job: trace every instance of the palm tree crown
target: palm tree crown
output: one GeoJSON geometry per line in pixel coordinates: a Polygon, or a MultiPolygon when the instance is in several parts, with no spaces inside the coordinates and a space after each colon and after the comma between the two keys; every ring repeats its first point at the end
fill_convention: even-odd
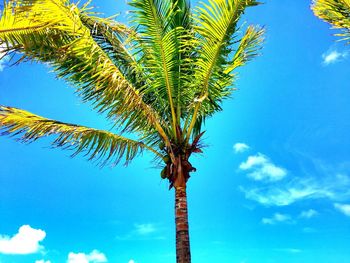
{"type": "MultiPolygon", "coordinates": [[[[91,159],[97,159],[102,166],[108,163],[116,163],[123,159],[127,163],[143,150],[148,150],[165,163],[161,176],[169,180],[170,188],[185,189],[190,172],[195,171],[189,161],[191,154],[201,152],[201,137],[203,133],[203,124],[208,117],[221,110],[221,102],[234,91],[235,70],[256,56],[262,41],[263,29],[256,26],[241,27],[237,23],[247,7],[258,5],[256,0],[210,0],[191,10],[189,0],[131,0],[131,27],[115,21],[114,17],[101,18],[89,7],[90,1],[85,4],[76,4],[68,0],[8,0],[5,4],[0,23],[0,44],[5,45],[7,54],[22,54],[18,62],[29,60],[45,63],[52,67],[59,78],[63,78],[74,87],[84,102],[91,103],[96,110],[107,115],[120,132],[118,135],[113,133],[47,119],[17,108],[0,105],[0,126],[5,134],[21,135],[23,142],[31,142],[46,135],[55,135],[53,145],[75,150],[73,155],[83,152],[91,159]],[[132,135],[132,139],[126,138],[125,135],[132,135]]],[[[180,211],[186,203],[185,192],[176,193],[179,214],[186,213],[186,218],[179,216],[179,243],[182,239],[183,225],[187,224],[187,211],[180,211]]],[[[180,255],[186,248],[179,244],[180,255]]]]}
{"type": "Polygon", "coordinates": [[[129,27],[117,22],[112,18],[98,18],[87,4],[79,7],[67,0],[15,0],[6,2],[0,24],[0,41],[6,45],[8,54],[14,51],[23,55],[20,60],[30,60],[47,63],[53,67],[58,77],[63,78],[75,86],[77,92],[85,102],[91,102],[99,112],[105,112],[115,125],[125,131],[135,134],[140,139],[136,141],[108,132],[94,130],[44,119],[24,111],[8,107],[1,107],[1,126],[9,133],[22,133],[24,141],[30,141],[46,135],[55,134],[60,135],[55,141],[56,146],[69,145],[79,151],[90,150],[90,158],[99,158],[104,165],[108,161],[117,162],[124,157],[128,163],[141,149],[148,149],[160,157],[168,157],[173,160],[178,151],[199,151],[191,139],[197,142],[205,119],[221,109],[220,102],[231,94],[234,77],[233,71],[255,56],[261,42],[263,30],[257,27],[249,26],[242,37],[233,36],[237,29],[237,22],[246,7],[259,4],[255,0],[212,1],[197,8],[192,12],[188,1],[152,0],[132,0],[132,23],[138,27],[129,27]],[[157,145],[164,141],[165,146],[159,151],[157,145]]]}

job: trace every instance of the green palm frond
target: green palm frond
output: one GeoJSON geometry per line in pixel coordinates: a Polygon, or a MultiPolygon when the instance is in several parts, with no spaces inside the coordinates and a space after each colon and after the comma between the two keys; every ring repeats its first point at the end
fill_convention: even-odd
{"type": "Polygon", "coordinates": [[[342,29],[343,33],[337,35],[342,37],[345,41],[350,39],[350,0],[314,0],[312,5],[312,9],[315,15],[327,22],[333,25],[334,28],[338,29],[342,29]]]}
{"type": "Polygon", "coordinates": [[[17,136],[21,135],[20,140],[26,143],[32,142],[42,137],[52,135],[56,137],[52,144],[53,147],[61,147],[67,149],[74,150],[74,156],[82,152],[91,160],[96,160],[99,164],[104,165],[108,163],[117,163],[124,158],[126,164],[145,149],[149,150],[160,157],[162,157],[157,151],[141,142],[129,139],[109,132],[61,122],[44,118],[26,111],[19,109],[10,107],[0,106],[0,127],[3,135],[6,134],[17,136]]]}
{"type": "Polygon", "coordinates": [[[238,21],[241,16],[247,7],[258,5],[258,1],[252,0],[209,0],[208,4],[202,2],[202,7],[198,7],[196,11],[196,19],[197,25],[195,29],[198,34],[198,57],[196,64],[195,82],[192,89],[196,89],[196,96],[191,107],[193,110],[193,115],[187,133],[187,139],[188,141],[192,131],[195,127],[194,135],[199,134],[200,130],[198,129],[206,116],[209,116],[216,111],[221,110],[220,104],[222,100],[230,95],[232,90],[230,86],[232,83],[232,76],[225,73],[223,69],[230,64],[229,58],[232,53],[235,38],[233,36],[236,31],[238,21]]]}
{"type": "Polygon", "coordinates": [[[102,112],[107,112],[108,116],[117,122],[119,126],[124,126],[124,130],[143,132],[156,129],[163,139],[167,139],[161,123],[162,121],[154,109],[143,101],[143,94],[128,81],[128,79],[92,37],[89,28],[85,26],[80,17],[84,10],[79,10],[76,5],[63,0],[45,0],[39,1],[19,0],[17,1],[9,1],[6,5],[0,21],[0,37],[7,45],[15,48],[28,59],[47,62],[53,66],[58,76],[63,78],[76,85],[78,93],[82,96],[84,101],[93,102],[95,107],[102,112]]]}
{"type": "Polygon", "coordinates": [[[176,138],[177,122],[180,118],[178,108],[179,104],[177,103],[182,94],[179,91],[180,80],[179,69],[182,62],[179,55],[181,51],[181,46],[179,42],[185,29],[184,26],[188,25],[189,21],[188,17],[188,1],[180,1],[184,10],[178,8],[178,2],[167,0],[132,0],[131,5],[135,7],[134,14],[134,23],[138,25],[141,38],[140,41],[140,47],[143,51],[143,60],[142,60],[152,82],[152,91],[155,95],[154,99],[156,104],[160,106],[164,105],[163,111],[167,114],[167,118],[172,128],[173,137],[176,138]]]}
{"type": "Polygon", "coordinates": [[[176,31],[176,43],[178,52],[177,57],[178,62],[177,67],[174,71],[177,78],[178,78],[177,87],[175,87],[176,99],[176,107],[178,120],[179,124],[181,119],[186,117],[189,113],[187,105],[189,105],[193,99],[193,92],[190,87],[192,79],[188,76],[193,76],[195,71],[194,70],[193,63],[195,59],[195,49],[197,42],[194,31],[193,15],[190,8],[190,2],[187,0],[172,0],[175,15],[172,22],[171,28],[176,31]]]}

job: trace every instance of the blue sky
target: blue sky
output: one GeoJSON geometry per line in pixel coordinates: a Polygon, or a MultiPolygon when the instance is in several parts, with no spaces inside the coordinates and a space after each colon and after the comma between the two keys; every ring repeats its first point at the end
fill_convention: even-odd
{"type": "MultiPolygon", "coordinates": [[[[193,158],[192,162],[198,169],[189,181],[188,190],[191,245],[193,262],[268,263],[350,263],[350,163],[349,158],[350,138],[350,89],[348,79],[350,72],[349,47],[342,42],[337,42],[329,25],[312,15],[309,1],[269,0],[263,5],[249,9],[244,18],[247,22],[264,25],[267,31],[263,54],[241,70],[237,85],[239,89],[230,100],[225,101],[223,111],[207,122],[205,136],[207,147],[203,156],[193,158]]],[[[173,191],[167,191],[168,185],[160,179],[159,171],[153,168],[152,157],[146,154],[134,161],[129,167],[99,168],[82,157],[69,158],[69,152],[49,149],[50,138],[28,145],[22,145],[7,137],[0,137],[0,263],[83,263],[87,262],[140,263],[175,262],[175,248],[173,191]]],[[[54,77],[47,66],[28,63],[10,67],[5,59],[0,64],[0,104],[18,107],[49,118],[108,130],[109,123],[77,98],[73,89],[54,77]]],[[[122,12],[121,19],[127,9],[123,1],[95,1],[94,4],[107,14],[122,12]]]]}

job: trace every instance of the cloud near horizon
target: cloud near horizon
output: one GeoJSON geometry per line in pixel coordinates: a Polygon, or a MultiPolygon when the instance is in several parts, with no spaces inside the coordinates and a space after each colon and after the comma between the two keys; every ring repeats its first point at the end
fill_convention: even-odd
{"type": "Polygon", "coordinates": [[[93,250],[92,252],[88,254],[82,253],[78,253],[70,252],[68,255],[67,263],[102,263],[107,262],[107,258],[106,258],[105,254],[104,254],[97,250],[93,250]]]}
{"type": "Polygon", "coordinates": [[[268,157],[260,153],[248,157],[246,161],[241,163],[239,167],[240,170],[244,171],[248,171],[250,170],[251,172],[247,174],[248,177],[256,181],[261,181],[265,180],[270,181],[278,181],[282,179],[287,175],[287,171],[283,168],[275,165],[268,157]]]}
{"type": "Polygon", "coordinates": [[[37,253],[43,250],[44,248],[40,243],[46,236],[46,232],[40,229],[35,229],[28,225],[24,225],[19,228],[18,233],[11,237],[3,235],[0,235],[0,254],[31,254],[37,253]]]}

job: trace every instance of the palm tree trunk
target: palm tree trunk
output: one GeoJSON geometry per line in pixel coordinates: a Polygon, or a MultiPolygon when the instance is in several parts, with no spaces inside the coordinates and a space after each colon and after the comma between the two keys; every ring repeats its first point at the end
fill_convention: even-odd
{"type": "Polygon", "coordinates": [[[175,187],[175,212],[176,234],[176,253],[177,263],[190,263],[191,261],[190,247],[189,236],[188,217],[187,204],[186,187],[175,187]]]}

